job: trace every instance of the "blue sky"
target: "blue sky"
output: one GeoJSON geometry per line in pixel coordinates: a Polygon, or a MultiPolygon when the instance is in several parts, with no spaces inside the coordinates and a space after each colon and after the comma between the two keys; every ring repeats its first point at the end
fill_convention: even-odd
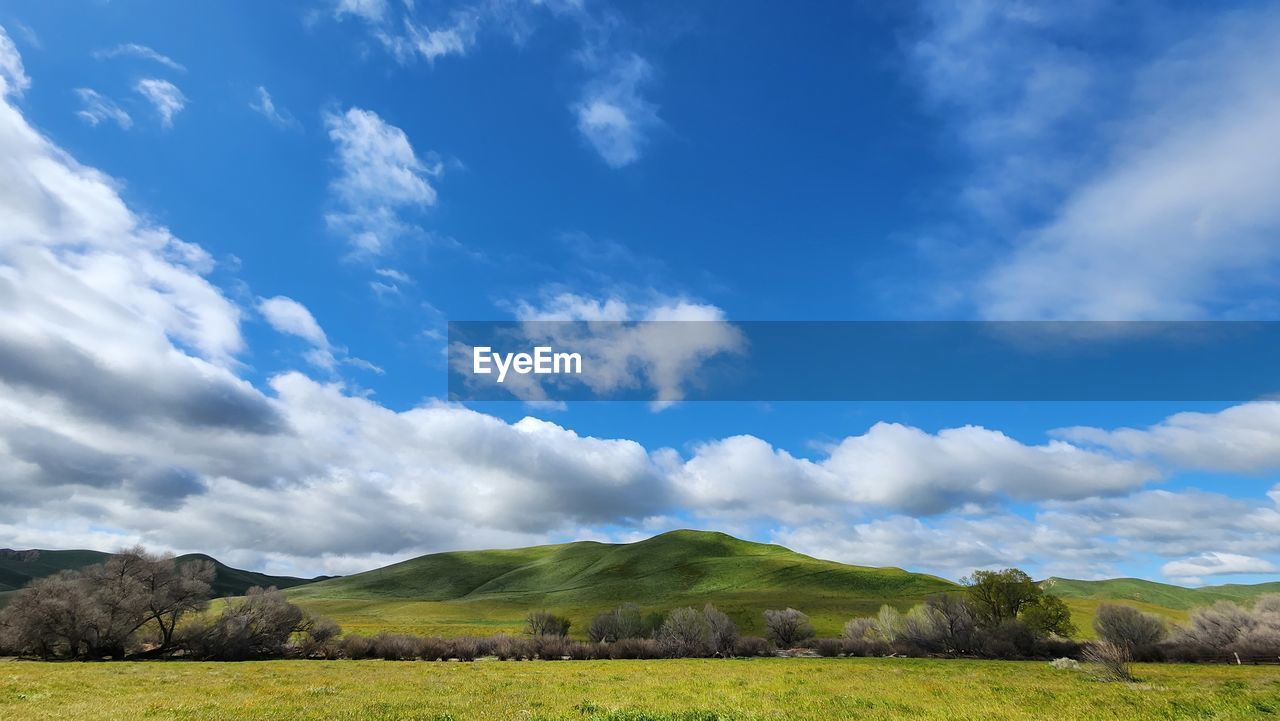
{"type": "Polygon", "coordinates": [[[1280,563],[1280,410],[1272,403],[684,403],[659,411],[643,403],[445,405],[444,325],[449,319],[712,317],[734,320],[1027,319],[1275,319],[1280,216],[1272,201],[1280,180],[1280,98],[1266,70],[1280,55],[1280,13],[1265,4],[1202,4],[852,3],[805,10],[761,3],[631,4],[580,2],[337,0],[179,4],[0,2],[0,67],[6,107],[3,257],[14,308],[0,330],[12,351],[0,363],[9,421],[0,424],[0,461],[8,466],[0,533],[12,546],[148,546],[209,552],[249,566],[297,572],[348,572],[423,552],[585,538],[626,540],[685,525],[715,528],[848,562],[901,566],[955,577],[974,567],[1017,565],[1043,575],[1134,575],[1191,583],[1272,580],[1280,563]],[[281,517],[314,516],[318,530],[284,532],[281,517]]]}

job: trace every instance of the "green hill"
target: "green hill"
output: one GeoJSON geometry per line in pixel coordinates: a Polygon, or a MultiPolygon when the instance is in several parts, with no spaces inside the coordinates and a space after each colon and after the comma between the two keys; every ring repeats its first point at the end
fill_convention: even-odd
{"type": "Polygon", "coordinates": [[[576,633],[582,633],[593,614],[628,601],[639,603],[646,611],[664,611],[675,607],[713,602],[750,632],[760,632],[762,610],[792,605],[810,614],[821,633],[834,634],[853,615],[874,613],[885,602],[905,609],[933,593],[955,590],[957,585],[940,578],[897,569],[854,566],[811,558],[779,546],[744,541],[724,534],[686,530],[669,532],[631,545],[582,542],[507,550],[438,553],[420,557],[380,569],[307,585],[288,592],[293,599],[358,631],[389,628],[422,633],[482,633],[499,630],[518,631],[527,610],[545,607],[570,616],[576,633]]]}
{"type": "MultiPolygon", "coordinates": [[[[5,594],[20,589],[32,580],[57,573],[63,570],[72,570],[103,562],[113,554],[91,550],[44,550],[40,549],[22,550],[0,549],[0,604],[5,594]]],[[[284,576],[274,576],[230,567],[205,554],[186,554],[175,559],[180,563],[192,560],[206,560],[213,563],[216,572],[212,587],[215,596],[240,596],[253,586],[274,586],[281,589],[295,587],[321,579],[306,579],[284,576]]]]}
{"type": "Polygon", "coordinates": [[[1268,593],[1280,593],[1280,582],[1273,582],[1249,585],[1233,584],[1190,588],[1133,578],[1125,578],[1091,581],[1051,578],[1041,584],[1048,591],[1064,598],[1075,598],[1102,601],[1129,601],[1183,611],[1224,600],[1247,603],[1258,596],[1268,593]]]}

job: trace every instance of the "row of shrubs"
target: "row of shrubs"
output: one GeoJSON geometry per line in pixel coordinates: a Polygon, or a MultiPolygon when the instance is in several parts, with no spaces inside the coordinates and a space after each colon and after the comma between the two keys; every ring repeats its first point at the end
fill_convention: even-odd
{"type": "Polygon", "coordinates": [[[1270,594],[1259,597],[1250,607],[1225,600],[1193,611],[1187,624],[1171,627],[1164,619],[1128,606],[1113,604],[1100,605],[1093,623],[1099,639],[1112,645],[1134,661],[1156,662],[1163,661],[1189,662],[1210,661],[1249,662],[1280,662],[1280,594],[1270,594]]]}

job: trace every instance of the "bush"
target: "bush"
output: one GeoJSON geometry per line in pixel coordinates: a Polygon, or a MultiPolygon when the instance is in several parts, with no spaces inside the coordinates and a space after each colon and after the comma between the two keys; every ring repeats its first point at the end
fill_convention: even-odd
{"type": "Polygon", "coordinates": [[[564,617],[556,615],[546,611],[535,611],[529,613],[526,619],[526,633],[532,636],[552,636],[567,637],[571,624],[570,620],[564,617]]]}
{"type": "Polygon", "coordinates": [[[813,642],[813,649],[819,655],[825,657],[834,657],[840,655],[842,648],[842,644],[840,639],[832,638],[820,638],[813,642]]]}
{"type": "Polygon", "coordinates": [[[565,656],[570,656],[572,643],[563,637],[557,636],[543,635],[545,636],[535,636],[532,642],[536,656],[543,660],[562,660],[565,656]]]}
{"type": "Polygon", "coordinates": [[[419,657],[419,638],[413,636],[385,633],[374,636],[371,640],[372,647],[371,656],[389,661],[413,660],[419,657]]]}
{"type": "Polygon", "coordinates": [[[769,609],[764,612],[765,625],[770,639],[781,648],[792,648],[813,637],[815,633],[807,615],[793,608],[784,609],[769,609]]]}
{"type": "Polygon", "coordinates": [[[419,637],[417,641],[417,657],[427,661],[442,661],[453,657],[453,644],[439,637],[419,637]]]}
{"type": "Polygon", "coordinates": [[[1060,657],[1062,658],[1057,658],[1050,662],[1050,666],[1057,670],[1076,670],[1080,668],[1080,662],[1074,659],[1066,657],[1060,657]]]}
{"type": "Polygon", "coordinates": [[[895,651],[888,642],[881,639],[869,638],[850,639],[846,638],[841,640],[841,654],[852,657],[877,657],[891,655],[895,651]]]}
{"type": "Polygon", "coordinates": [[[662,645],[654,639],[634,638],[620,640],[608,645],[608,659],[654,659],[663,657],[662,645]]]}
{"type": "Polygon", "coordinates": [[[456,659],[463,662],[470,662],[475,660],[479,654],[479,645],[475,638],[465,637],[452,639],[448,643],[447,657],[456,659]]]}
{"type": "Polygon", "coordinates": [[[349,635],[343,637],[339,645],[340,651],[343,656],[347,658],[356,660],[370,658],[373,656],[373,642],[367,637],[359,635],[349,635]]]}
{"type": "Polygon", "coordinates": [[[1099,639],[1124,647],[1130,650],[1157,644],[1165,638],[1167,631],[1163,620],[1153,615],[1147,614],[1129,606],[1114,604],[1101,604],[1097,609],[1093,624],[1099,639]]]}
{"type": "Polygon", "coordinates": [[[775,655],[775,649],[772,643],[765,638],[753,636],[740,637],[735,644],[734,651],[734,656],[745,657],[769,657],[775,655]]]}
{"type": "Polygon", "coordinates": [[[1189,625],[1181,631],[1177,640],[1183,644],[1213,648],[1217,654],[1225,653],[1230,646],[1255,626],[1256,620],[1250,611],[1228,601],[1219,601],[1210,607],[1198,609],[1192,613],[1189,625]]]}
{"type": "Polygon", "coordinates": [[[1104,681],[1117,681],[1130,682],[1134,680],[1130,668],[1131,657],[1128,649],[1124,646],[1106,641],[1099,641],[1089,645],[1084,652],[1084,660],[1093,665],[1096,677],[1104,681]]]}
{"type": "Polygon", "coordinates": [[[875,631],[879,637],[891,643],[896,640],[904,625],[903,617],[896,609],[888,605],[882,605],[874,621],[875,631]]]}

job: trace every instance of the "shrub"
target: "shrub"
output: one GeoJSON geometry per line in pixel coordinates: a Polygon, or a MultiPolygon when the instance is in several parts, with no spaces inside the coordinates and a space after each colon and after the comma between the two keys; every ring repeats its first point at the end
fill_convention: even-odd
{"type": "Polygon", "coordinates": [[[1273,593],[1260,596],[1255,600],[1253,609],[1256,614],[1276,615],[1280,617],[1280,593],[1273,593]]]}
{"type": "Polygon", "coordinates": [[[347,658],[356,660],[369,658],[373,656],[373,643],[368,637],[360,635],[349,635],[343,637],[340,643],[340,653],[347,658]]]}
{"type": "Polygon", "coordinates": [[[1041,636],[1055,635],[1063,637],[1074,636],[1077,630],[1071,618],[1070,610],[1062,600],[1056,596],[1044,594],[1038,597],[1035,601],[1024,606],[1020,618],[1032,631],[1041,636]]]}
{"type": "Polygon", "coordinates": [[[749,636],[745,637],[740,637],[735,644],[734,651],[734,656],[747,657],[767,657],[775,655],[775,650],[773,644],[765,638],[754,636],[749,636]]]}
{"type": "Polygon", "coordinates": [[[478,655],[478,644],[475,638],[463,637],[452,639],[448,642],[448,658],[455,658],[460,661],[467,662],[474,661],[478,655]]]}
{"type": "Polygon", "coordinates": [[[371,638],[372,648],[372,656],[388,661],[413,660],[419,657],[419,638],[412,636],[383,632],[371,638]]]}
{"type": "Polygon", "coordinates": [[[1124,646],[1106,641],[1099,641],[1089,645],[1084,652],[1084,660],[1093,665],[1096,677],[1104,681],[1120,681],[1129,682],[1134,680],[1130,668],[1131,657],[1128,649],[1124,646]]]}
{"type": "Polygon", "coordinates": [[[917,651],[914,655],[947,651],[946,623],[940,611],[926,604],[914,607],[906,615],[902,616],[897,637],[903,644],[917,651]]]}
{"type": "Polygon", "coordinates": [[[1097,609],[1093,624],[1099,639],[1125,647],[1131,651],[1136,648],[1154,645],[1163,640],[1167,632],[1163,619],[1147,614],[1129,606],[1114,604],[1101,604],[1097,609]]]}
{"type": "Polygon", "coordinates": [[[889,644],[881,639],[869,638],[852,639],[846,638],[841,640],[841,654],[852,657],[877,657],[891,655],[895,651],[889,644]]]}
{"type": "Polygon", "coordinates": [[[943,650],[949,653],[961,654],[974,652],[976,643],[977,626],[975,613],[966,598],[957,595],[937,594],[927,599],[925,605],[935,612],[934,617],[939,621],[943,650]]]}
{"type": "Polygon", "coordinates": [[[533,647],[537,657],[543,660],[560,660],[569,655],[572,643],[563,637],[557,636],[543,635],[545,636],[535,636],[532,641],[533,647]]]}
{"type": "Polygon", "coordinates": [[[570,619],[545,611],[534,611],[529,613],[526,619],[526,633],[533,636],[556,636],[563,637],[567,636],[571,625],[570,619]]]}
{"type": "Polygon", "coordinates": [[[613,659],[654,659],[663,657],[661,644],[654,639],[634,638],[620,640],[608,645],[608,658],[613,659]]]}
{"type": "Polygon", "coordinates": [[[813,641],[813,649],[819,655],[825,657],[834,657],[840,655],[842,648],[842,644],[840,639],[832,638],[821,638],[813,641]]]}
{"type": "Polygon", "coordinates": [[[807,615],[793,608],[785,609],[769,609],[764,612],[765,625],[770,639],[782,648],[791,648],[816,635],[807,615]]]}
{"type": "Polygon", "coordinates": [[[438,637],[419,637],[417,640],[417,654],[418,658],[428,661],[441,661],[446,660],[452,657],[453,649],[451,642],[438,637]]]}
{"type": "Polygon", "coordinates": [[[1080,668],[1080,662],[1074,659],[1065,657],[1061,657],[1050,662],[1051,667],[1058,670],[1076,670],[1080,668]]]}
{"type": "Polygon", "coordinates": [[[1198,609],[1192,613],[1189,626],[1182,630],[1179,640],[1210,647],[1222,652],[1256,624],[1256,620],[1248,610],[1228,601],[1219,601],[1210,607],[1198,609]]]}

